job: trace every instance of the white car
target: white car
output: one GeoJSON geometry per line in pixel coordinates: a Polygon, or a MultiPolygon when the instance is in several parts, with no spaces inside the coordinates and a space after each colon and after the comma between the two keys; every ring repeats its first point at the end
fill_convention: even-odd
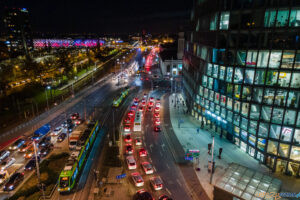
{"type": "Polygon", "coordinates": [[[136,167],[136,160],[135,162],[134,156],[128,156],[127,155],[126,160],[128,167],[129,170],[136,169],[137,165],[136,167]]]}
{"type": "Polygon", "coordinates": [[[160,177],[154,177],[150,178],[150,183],[154,190],[159,190],[163,189],[163,183],[160,177]]]}
{"type": "Polygon", "coordinates": [[[64,128],[60,126],[56,128],[55,128],[51,134],[53,136],[58,136],[61,132],[62,134],[63,129],[64,128]]]}
{"type": "Polygon", "coordinates": [[[142,144],[142,139],[138,137],[135,139],[135,145],[137,146],[141,146],[142,144]]]}
{"type": "Polygon", "coordinates": [[[138,172],[135,172],[131,174],[132,178],[133,181],[136,187],[140,187],[144,186],[144,181],[142,177],[138,172]]]}
{"type": "Polygon", "coordinates": [[[153,174],[154,173],[153,166],[148,162],[144,162],[141,164],[143,169],[146,175],[147,174],[153,174]]]}
{"type": "Polygon", "coordinates": [[[161,105],[159,101],[157,104],[156,102],[156,107],[159,107],[159,109],[161,105]]]}
{"type": "Polygon", "coordinates": [[[1,168],[2,171],[8,168],[16,162],[16,159],[14,158],[9,158],[8,160],[4,162],[4,164],[1,168]]]}
{"type": "Polygon", "coordinates": [[[0,162],[5,159],[10,155],[10,151],[6,150],[2,151],[0,153],[0,162]]]}

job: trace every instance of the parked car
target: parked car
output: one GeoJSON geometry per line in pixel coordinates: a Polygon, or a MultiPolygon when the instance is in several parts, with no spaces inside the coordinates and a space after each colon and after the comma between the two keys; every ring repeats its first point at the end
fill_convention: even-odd
{"type": "Polygon", "coordinates": [[[64,141],[65,137],[66,139],[67,134],[65,133],[61,133],[57,138],[57,142],[59,143],[63,141],[64,141]]]}
{"type": "Polygon", "coordinates": [[[0,152],[0,162],[1,162],[8,157],[9,157],[10,153],[10,151],[6,150],[4,150],[0,152]]]}
{"type": "Polygon", "coordinates": [[[25,140],[23,139],[19,139],[13,143],[9,148],[11,150],[16,150],[22,146],[25,142],[25,140]]]}
{"type": "Polygon", "coordinates": [[[5,185],[3,189],[5,191],[11,191],[13,190],[23,181],[24,177],[24,173],[14,173],[9,179],[7,183],[5,185]]]}
{"type": "Polygon", "coordinates": [[[7,160],[2,162],[2,166],[1,169],[2,171],[8,168],[16,162],[16,159],[12,157],[13,158],[8,158],[7,160]]]}

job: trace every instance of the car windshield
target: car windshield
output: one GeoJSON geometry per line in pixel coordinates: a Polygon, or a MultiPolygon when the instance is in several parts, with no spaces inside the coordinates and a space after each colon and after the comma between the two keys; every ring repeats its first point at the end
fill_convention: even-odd
{"type": "Polygon", "coordinates": [[[77,143],[75,140],[74,142],[70,142],[70,145],[76,145],[77,143]]]}
{"type": "Polygon", "coordinates": [[[64,188],[68,186],[69,182],[69,181],[68,177],[62,177],[60,180],[60,187],[64,188]]]}

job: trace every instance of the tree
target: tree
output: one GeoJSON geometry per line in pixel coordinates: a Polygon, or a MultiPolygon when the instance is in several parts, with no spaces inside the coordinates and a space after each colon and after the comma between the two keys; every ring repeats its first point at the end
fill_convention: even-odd
{"type": "Polygon", "coordinates": [[[33,77],[32,77],[33,79],[39,76],[41,81],[41,75],[44,71],[44,68],[42,64],[38,63],[29,56],[26,56],[24,62],[24,64],[25,70],[31,72],[31,73],[33,77]]]}
{"type": "Polygon", "coordinates": [[[75,76],[73,65],[71,62],[71,60],[69,54],[68,55],[67,51],[63,51],[59,53],[58,62],[58,64],[59,68],[63,69],[63,74],[69,78],[71,79],[72,78],[75,76]]]}

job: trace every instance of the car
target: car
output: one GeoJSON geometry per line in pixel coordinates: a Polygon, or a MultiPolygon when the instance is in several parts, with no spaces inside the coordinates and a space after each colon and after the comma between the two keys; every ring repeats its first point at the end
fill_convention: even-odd
{"type": "Polygon", "coordinates": [[[154,105],[154,103],[153,102],[149,102],[148,105],[149,107],[153,107],[154,105]]]}
{"type": "Polygon", "coordinates": [[[150,106],[148,106],[147,109],[148,111],[152,111],[152,107],[150,106]]]}
{"type": "Polygon", "coordinates": [[[131,143],[132,141],[131,134],[127,134],[126,136],[125,134],[125,142],[127,143],[131,143]]]}
{"type": "Polygon", "coordinates": [[[78,125],[82,124],[83,120],[79,118],[78,118],[74,120],[74,125],[78,126],[78,125]]]}
{"type": "Polygon", "coordinates": [[[132,145],[133,144],[126,144],[125,148],[126,154],[133,154],[133,150],[134,152],[132,145]]]}
{"type": "Polygon", "coordinates": [[[1,162],[5,159],[9,157],[10,153],[10,151],[6,150],[2,150],[4,151],[0,151],[0,162],[1,162]]]}
{"type": "Polygon", "coordinates": [[[7,179],[8,181],[9,175],[8,171],[4,170],[5,171],[0,171],[0,185],[4,184],[6,181],[7,179]]]}
{"type": "Polygon", "coordinates": [[[136,187],[140,187],[144,186],[144,181],[141,175],[139,174],[141,173],[135,172],[131,174],[132,179],[136,187]]]}
{"type": "Polygon", "coordinates": [[[67,131],[70,133],[73,131],[74,125],[73,123],[69,124],[68,123],[67,131]]]}
{"type": "Polygon", "coordinates": [[[133,104],[133,105],[137,106],[139,102],[138,101],[134,101],[133,104]]]}
{"type": "Polygon", "coordinates": [[[158,113],[154,113],[154,118],[159,118],[160,116],[160,114],[158,113]]]}
{"type": "Polygon", "coordinates": [[[58,126],[60,127],[56,127],[52,132],[51,135],[53,136],[57,136],[63,131],[63,127],[62,126],[58,126]]]}
{"type": "Polygon", "coordinates": [[[46,146],[44,147],[40,150],[38,154],[42,157],[46,157],[48,155],[52,149],[50,146],[46,146]]]}
{"type": "Polygon", "coordinates": [[[31,149],[29,150],[24,154],[24,158],[29,159],[33,157],[34,155],[34,151],[35,150],[31,149]]]}
{"type": "Polygon", "coordinates": [[[134,156],[130,155],[132,156],[128,156],[127,155],[126,160],[128,167],[129,170],[136,169],[137,165],[136,167],[136,162],[134,158],[134,156]]]}
{"type": "Polygon", "coordinates": [[[142,145],[142,139],[138,137],[138,138],[135,139],[135,145],[139,146],[142,145]]]}
{"type": "Polygon", "coordinates": [[[16,150],[22,146],[25,142],[25,140],[23,139],[19,139],[13,143],[9,148],[9,150],[16,150]]]}
{"type": "Polygon", "coordinates": [[[79,117],[79,113],[73,113],[70,118],[73,120],[80,118],[79,117]]]}
{"type": "Polygon", "coordinates": [[[142,105],[144,108],[146,106],[146,102],[142,102],[141,106],[142,105]]]}
{"type": "Polygon", "coordinates": [[[136,105],[133,105],[129,108],[131,109],[129,110],[136,111],[137,107],[136,105]]]}
{"type": "Polygon", "coordinates": [[[13,190],[23,181],[24,177],[24,173],[17,173],[19,172],[15,173],[10,177],[8,181],[5,185],[3,189],[5,191],[11,191],[13,190]]]}
{"type": "Polygon", "coordinates": [[[160,103],[160,99],[158,97],[156,100],[156,103],[160,103]]]}
{"type": "Polygon", "coordinates": [[[43,147],[47,145],[49,143],[51,143],[51,137],[47,136],[43,138],[42,139],[38,144],[38,147],[43,147]]]}
{"type": "Polygon", "coordinates": [[[160,125],[160,119],[159,118],[155,118],[154,123],[156,125],[160,125]]]}
{"type": "Polygon", "coordinates": [[[130,117],[134,116],[134,110],[133,112],[132,110],[128,112],[128,116],[130,117]]]}
{"type": "Polygon", "coordinates": [[[139,100],[136,96],[133,101],[134,101],[138,102],[139,100]]]}
{"type": "Polygon", "coordinates": [[[152,102],[154,102],[154,97],[150,97],[149,101],[152,102]]]}
{"type": "Polygon", "coordinates": [[[152,164],[151,164],[148,162],[142,162],[142,164],[141,165],[146,175],[147,174],[153,174],[154,172],[152,164]]]}
{"type": "Polygon", "coordinates": [[[160,109],[159,107],[155,107],[155,108],[154,112],[157,113],[159,113],[160,109]]]}
{"type": "Polygon", "coordinates": [[[161,105],[159,101],[158,103],[155,104],[155,106],[160,108],[161,105]]]}
{"type": "Polygon", "coordinates": [[[26,141],[18,150],[18,152],[23,152],[21,153],[25,152],[32,147],[32,141],[30,140],[26,141]]]}
{"type": "Polygon", "coordinates": [[[139,110],[141,113],[144,109],[144,107],[142,106],[141,107],[140,105],[139,110]]]}
{"type": "Polygon", "coordinates": [[[133,118],[130,117],[126,117],[124,121],[125,124],[131,124],[131,119],[133,118]]]}
{"type": "Polygon", "coordinates": [[[150,178],[150,184],[154,190],[159,190],[163,189],[163,183],[160,177],[157,176],[155,177],[150,178]]]}
{"type": "Polygon", "coordinates": [[[174,200],[168,196],[164,194],[160,196],[159,196],[158,200],[174,200]]]}
{"type": "Polygon", "coordinates": [[[61,133],[57,138],[57,142],[59,142],[59,143],[63,141],[64,141],[65,137],[66,139],[67,134],[65,133],[61,133]]]}
{"type": "Polygon", "coordinates": [[[125,124],[124,128],[124,132],[130,132],[131,128],[130,124],[125,124]]]}
{"type": "Polygon", "coordinates": [[[139,156],[142,157],[146,157],[147,155],[147,150],[146,152],[145,148],[140,148],[139,151],[139,156]]]}
{"type": "Polygon", "coordinates": [[[154,125],[154,131],[156,132],[160,132],[161,130],[160,126],[156,125],[155,127],[154,125]]]}
{"type": "MultiPolygon", "coordinates": [[[[30,171],[36,168],[36,161],[35,157],[33,158],[25,165],[24,170],[26,171],[30,171]]],[[[37,159],[39,163],[40,161],[40,157],[38,155],[37,159]]]]}
{"type": "Polygon", "coordinates": [[[148,94],[146,93],[145,92],[143,97],[146,98],[147,98],[148,94]]]}
{"type": "Polygon", "coordinates": [[[2,162],[1,164],[3,165],[1,168],[2,171],[6,169],[7,169],[16,162],[16,159],[12,157],[13,158],[8,158],[7,160],[2,162]]]}
{"type": "Polygon", "coordinates": [[[151,194],[143,189],[142,189],[138,191],[137,192],[134,197],[134,200],[154,200],[154,199],[151,194]]]}

